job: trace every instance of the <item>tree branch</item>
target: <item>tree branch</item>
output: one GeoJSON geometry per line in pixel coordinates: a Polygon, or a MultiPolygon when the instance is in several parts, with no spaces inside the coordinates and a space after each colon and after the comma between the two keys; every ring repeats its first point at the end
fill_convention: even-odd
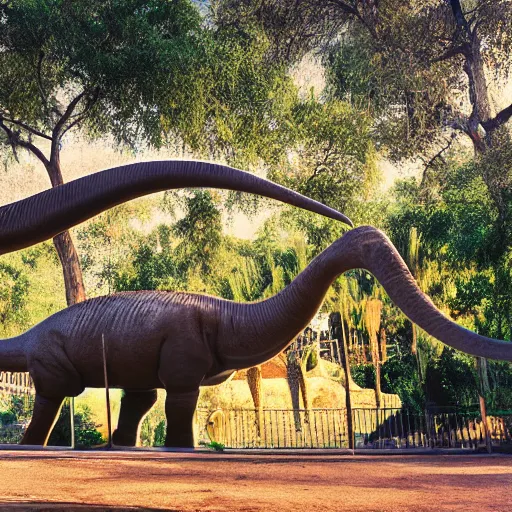
{"type": "Polygon", "coordinates": [[[39,54],[38,60],[36,68],[37,84],[39,91],[40,96],[44,107],[48,114],[48,100],[44,90],[42,79],[42,63],[44,59],[44,54],[43,50],[39,54]]]}
{"type": "Polygon", "coordinates": [[[86,118],[86,112],[83,113],[83,115],[76,116],[73,121],[62,130],[61,135],[62,136],[75,126],[79,124],[82,120],[86,118]]]}
{"type": "Polygon", "coordinates": [[[368,23],[360,12],[357,8],[341,0],[330,0],[332,4],[336,6],[346,14],[352,15],[357,18],[370,33],[375,40],[377,40],[378,36],[376,31],[374,27],[368,23]]]}
{"type": "Polygon", "coordinates": [[[316,165],[314,170],[312,174],[306,179],[306,184],[310,183],[313,179],[317,177],[322,173],[330,169],[327,165],[328,160],[331,155],[331,152],[333,148],[333,142],[334,141],[330,140],[326,149],[325,150],[325,154],[323,160],[316,165]]]}
{"type": "Polygon", "coordinates": [[[57,138],[61,137],[72,128],[80,123],[85,118],[99,98],[100,88],[96,86],[91,96],[88,97],[86,103],[81,112],[73,113],[74,109],[81,99],[83,99],[87,94],[85,91],[75,98],[69,105],[64,114],[55,127],[53,133],[57,138]],[[65,127],[66,122],[72,120],[72,122],[65,127]]]}
{"type": "Polygon", "coordinates": [[[493,118],[483,122],[481,122],[482,127],[484,128],[486,132],[490,132],[496,129],[507,122],[512,116],[512,103],[509,106],[502,110],[493,118]]]}
{"type": "Polygon", "coordinates": [[[421,183],[420,185],[420,189],[423,188],[426,182],[428,169],[432,166],[437,159],[441,159],[444,163],[443,155],[452,145],[455,140],[457,135],[453,132],[450,139],[444,147],[442,148],[427,162],[424,161],[425,165],[423,170],[421,183]]]}
{"type": "Polygon", "coordinates": [[[458,46],[453,47],[448,50],[443,54],[435,58],[430,60],[431,65],[432,64],[446,60],[451,58],[457,55],[466,55],[470,51],[470,47],[469,43],[465,43],[458,46]]]}
{"type": "Polygon", "coordinates": [[[359,11],[353,6],[348,4],[345,2],[341,0],[330,0],[331,2],[341,9],[341,10],[347,14],[350,14],[359,17],[360,15],[359,11]]]}
{"type": "Polygon", "coordinates": [[[458,28],[458,32],[464,31],[468,39],[471,40],[472,32],[463,12],[460,0],[450,0],[450,3],[455,20],[458,28]]]}
{"type": "Polygon", "coordinates": [[[50,136],[40,131],[35,129],[24,123],[18,120],[11,119],[1,115],[1,119],[6,122],[19,126],[32,134],[37,136],[51,141],[52,139],[50,136]]]}
{"type": "Polygon", "coordinates": [[[77,113],[70,116],[69,119],[74,119],[78,117],[84,118],[94,105],[98,99],[99,97],[100,89],[99,87],[95,87],[95,88],[92,95],[88,97],[85,105],[82,111],[77,113]]]}
{"type": "Polygon", "coordinates": [[[83,91],[70,102],[64,113],[56,124],[53,130],[53,135],[52,139],[58,139],[65,124],[73,113],[73,112],[77,105],[82,99],[86,95],[86,91],[83,91]]]}
{"type": "Polygon", "coordinates": [[[15,148],[18,146],[26,149],[31,152],[47,167],[50,163],[42,151],[33,144],[20,138],[19,133],[15,132],[6,126],[3,118],[0,118],[0,127],[4,130],[11,145],[16,156],[15,148]]]}

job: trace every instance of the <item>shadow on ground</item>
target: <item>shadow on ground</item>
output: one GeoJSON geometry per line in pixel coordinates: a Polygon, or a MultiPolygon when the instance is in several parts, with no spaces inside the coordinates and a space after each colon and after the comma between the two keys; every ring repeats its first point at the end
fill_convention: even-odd
{"type": "Polygon", "coordinates": [[[57,511],[76,512],[161,512],[165,510],[167,512],[179,512],[178,510],[174,510],[155,508],[125,507],[120,507],[104,505],[83,504],[66,502],[0,502],[0,512],[53,512],[57,511]]]}

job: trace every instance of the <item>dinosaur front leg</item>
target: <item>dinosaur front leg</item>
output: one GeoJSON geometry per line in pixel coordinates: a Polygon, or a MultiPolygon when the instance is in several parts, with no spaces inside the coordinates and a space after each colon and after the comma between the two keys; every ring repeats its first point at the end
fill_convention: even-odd
{"type": "Polygon", "coordinates": [[[141,422],[146,413],[148,412],[157,400],[157,392],[155,388],[151,390],[125,390],[122,398],[119,418],[117,427],[113,434],[113,444],[121,446],[135,446],[138,440],[139,428],[141,422]]]}
{"type": "Polygon", "coordinates": [[[165,443],[165,447],[179,447],[194,448],[193,423],[193,418],[199,395],[199,389],[189,392],[177,392],[167,391],[167,395],[165,405],[165,410],[167,421],[167,427],[165,443]]]}
{"type": "Polygon", "coordinates": [[[167,427],[165,443],[165,447],[183,447],[194,448],[193,419],[199,395],[199,387],[205,376],[211,370],[212,364],[211,354],[203,340],[205,326],[201,327],[191,308],[181,320],[182,330],[172,339],[166,340],[161,349],[158,376],[166,391],[165,411],[167,422],[167,427]]]}
{"type": "Polygon", "coordinates": [[[46,398],[39,394],[36,394],[32,418],[28,427],[20,443],[26,445],[46,445],[52,429],[56,421],[58,413],[62,405],[64,398],[46,398]]]}

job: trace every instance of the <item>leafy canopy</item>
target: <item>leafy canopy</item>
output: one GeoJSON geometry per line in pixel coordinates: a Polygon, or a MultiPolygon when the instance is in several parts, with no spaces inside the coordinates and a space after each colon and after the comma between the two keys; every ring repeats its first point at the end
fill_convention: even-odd
{"type": "MultiPolygon", "coordinates": [[[[60,128],[69,129],[85,119],[92,133],[111,132],[120,141],[132,141],[142,135],[154,143],[159,142],[161,109],[170,108],[175,92],[193,88],[191,70],[196,64],[199,52],[198,41],[201,18],[195,7],[187,0],[148,1],[138,0],[112,0],[107,2],[95,0],[11,0],[1,7],[2,21],[0,25],[0,106],[2,118],[17,121],[49,136],[68,110],[73,110],[71,115],[60,128]]],[[[14,125],[23,130],[23,124],[14,125]]],[[[179,107],[187,108],[181,101],[179,107]]]]}

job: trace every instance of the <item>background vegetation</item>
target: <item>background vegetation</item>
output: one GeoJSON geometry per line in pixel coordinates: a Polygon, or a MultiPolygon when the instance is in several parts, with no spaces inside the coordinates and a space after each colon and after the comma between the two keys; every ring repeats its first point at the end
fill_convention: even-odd
{"type": "MultiPolygon", "coordinates": [[[[147,148],[222,160],[256,171],[348,214],[357,224],[371,224],[385,230],[400,251],[421,286],[439,308],[462,325],[486,335],[508,340],[512,337],[511,197],[512,145],[510,134],[511,101],[495,92],[507,86],[510,69],[511,3],[505,0],[430,0],[423,2],[373,1],[217,0],[199,5],[188,1],[74,2],[55,0],[14,0],[2,3],[0,70],[0,126],[3,130],[4,155],[23,159],[22,150],[40,151],[45,169],[77,141],[68,132],[107,144],[113,140],[143,157],[147,148]],[[326,79],[323,89],[298,88],[296,77],[304,57],[317,59],[317,73],[326,79]],[[391,188],[382,187],[383,161],[419,169],[413,178],[397,179],[391,188]],[[58,124],[72,104],[68,118],[58,124]]],[[[73,230],[78,264],[88,296],[138,289],[189,290],[241,301],[257,300],[281,290],[313,257],[342,234],[343,226],[312,214],[284,208],[268,216],[253,239],[240,239],[225,233],[226,218],[239,212],[261,212],[268,204],[237,195],[197,190],[159,195],[118,207],[73,230]]],[[[444,346],[412,325],[394,306],[370,274],[355,271],[337,279],[322,308],[341,312],[355,381],[364,387],[374,387],[378,364],[383,392],[398,393],[405,405],[421,411],[426,405],[471,408],[483,394],[490,409],[512,409],[512,374],[509,363],[479,361],[444,346]]],[[[57,251],[50,242],[0,258],[0,337],[16,335],[67,304],[57,251]]]]}

